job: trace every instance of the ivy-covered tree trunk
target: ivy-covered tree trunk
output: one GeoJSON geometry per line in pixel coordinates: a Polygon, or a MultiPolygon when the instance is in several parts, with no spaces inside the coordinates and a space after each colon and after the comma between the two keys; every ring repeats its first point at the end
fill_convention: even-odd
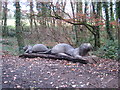
{"type": "Polygon", "coordinates": [[[16,12],[15,11],[16,23],[16,36],[18,44],[19,50],[20,54],[23,46],[24,46],[24,42],[22,30],[21,23],[21,11],[19,2],[15,2],[16,12]]]}
{"type": "MultiPolygon", "coordinates": [[[[119,25],[118,36],[118,60],[120,60],[120,27],[119,25]]],[[[116,6],[117,4],[117,11],[118,21],[120,25],[120,1],[118,2],[117,2],[116,6]]]]}
{"type": "MultiPolygon", "coordinates": [[[[76,25],[75,26],[76,31],[77,30],[76,34],[78,39],[76,41],[77,46],[76,44],[77,48],[82,42],[82,39],[80,39],[84,36],[81,34],[85,33],[81,31],[82,26],[76,25]]],[[[83,2],[76,2],[76,13],[79,13],[80,14],[84,12],[81,10],[83,10],[82,5],[83,7],[83,2]]],[[[81,18],[77,19],[78,22],[81,21],[82,18],[80,19],[81,18]]],[[[86,20],[85,18],[84,20],[86,20]]]]}
{"type": "Polygon", "coordinates": [[[31,1],[30,4],[30,26],[31,32],[32,34],[33,26],[33,16],[34,12],[33,9],[33,1],[31,1]]]}
{"type": "Polygon", "coordinates": [[[110,2],[110,14],[111,20],[114,20],[114,16],[113,9],[113,2],[110,2]]]}
{"type": "MultiPolygon", "coordinates": [[[[120,26],[119,26],[119,30],[118,30],[118,60],[120,60],[120,26]]],[[[120,24],[120,9],[119,9],[119,24],[120,24]]],[[[119,4],[120,5],[120,3],[119,4]]],[[[120,8],[120,7],[119,8],[120,8]]]]}
{"type": "MultiPolygon", "coordinates": [[[[98,29],[96,29],[97,41],[97,46],[100,47],[100,26],[95,27],[98,29]]],[[[100,16],[101,10],[101,2],[97,2],[97,15],[99,15],[95,18],[98,18],[100,16]]]]}
{"type": "MultiPolygon", "coordinates": [[[[94,47],[96,51],[100,46],[100,27],[99,26],[95,26],[94,29],[95,34],[94,35],[95,42],[94,47]]],[[[95,19],[99,18],[101,11],[101,2],[97,2],[96,4],[96,2],[92,2],[92,6],[94,15],[95,15],[95,19]]],[[[96,21],[96,23],[97,23],[97,22],[96,21]]]]}
{"type": "MultiPolygon", "coordinates": [[[[75,32],[75,46],[79,46],[81,42],[80,39],[80,37],[81,35],[79,30],[80,26],[78,25],[73,25],[73,29],[75,32]]],[[[76,13],[81,13],[82,11],[82,2],[76,2],[76,13]]],[[[74,9],[72,1],[71,4],[73,13],[74,11],[74,9]]],[[[77,19],[78,21],[80,20],[78,19],[77,19]]],[[[73,14],[75,14],[74,12],[73,14]]],[[[75,15],[74,16],[75,18],[75,15]]]]}
{"type": "Polygon", "coordinates": [[[105,10],[105,14],[106,22],[106,28],[108,36],[108,37],[110,40],[114,40],[114,39],[110,30],[109,17],[108,6],[108,2],[105,2],[103,5],[105,10]]]}
{"type": "MultiPolygon", "coordinates": [[[[113,10],[113,2],[110,2],[110,20],[113,21],[114,21],[114,17],[113,10]]],[[[113,30],[113,25],[110,25],[110,30],[113,31],[112,28],[113,30]]]]}
{"type": "MultiPolygon", "coordinates": [[[[2,20],[2,1],[0,1],[0,19],[2,20]]],[[[0,23],[0,37],[2,40],[2,21],[0,23]]],[[[2,52],[2,43],[0,43],[0,49],[2,52]]],[[[1,61],[2,61],[2,60],[1,59],[1,61]]]]}
{"type": "MultiPolygon", "coordinates": [[[[75,39],[75,45],[78,46],[79,42],[78,37],[78,33],[77,26],[75,25],[73,25],[73,30],[75,34],[74,41],[75,39]]],[[[73,2],[71,0],[70,4],[71,3],[72,14],[75,22],[75,10],[73,2]]]]}
{"type": "Polygon", "coordinates": [[[7,5],[7,1],[4,2],[3,11],[3,19],[4,21],[2,30],[3,34],[3,36],[7,36],[8,33],[7,28],[7,10],[8,12],[7,5]]]}

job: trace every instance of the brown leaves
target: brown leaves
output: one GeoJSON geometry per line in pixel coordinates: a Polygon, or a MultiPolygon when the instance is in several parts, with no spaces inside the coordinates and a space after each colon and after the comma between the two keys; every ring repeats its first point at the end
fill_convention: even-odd
{"type": "Polygon", "coordinates": [[[113,25],[118,26],[120,24],[116,21],[111,21],[110,24],[113,25]]]}
{"type": "Polygon", "coordinates": [[[111,69],[113,70],[109,70],[112,72],[118,72],[118,69],[111,69]]]}
{"type": "Polygon", "coordinates": [[[99,22],[94,24],[96,26],[101,26],[106,24],[103,22],[99,22]]]}
{"type": "Polygon", "coordinates": [[[111,82],[112,84],[111,87],[116,88],[118,83],[117,80],[118,76],[117,77],[118,69],[118,62],[112,60],[106,59],[101,59],[95,64],[87,64],[73,63],[65,60],[57,61],[59,60],[46,59],[38,58],[28,59],[30,58],[22,59],[17,57],[11,56],[9,57],[5,56],[7,57],[3,57],[3,74],[2,78],[3,82],[3,88],[5,87],[10,88],[8,87],[15,88],[21,88],[38,87],[43,88],[47,87],[56,88],[64,87],[71,88],[95,88],[95,87],[99,88],[103,87],[105,88],[109,87],[109,86],[111,82]],[[116,81],[117,82],[114,82],[112,83],[112,81],[116,81]]]}
{"type": "Polygon", "coordinates": [[[76,18],[83,18],[81,19],[86,18],[86,14],[81,13],[77,13],[76,16],[76,18]]]}
{"type": "Polygon", "coordinates": [[[71,71],[75,71],[77,69],[72,68],[71,71]]]}

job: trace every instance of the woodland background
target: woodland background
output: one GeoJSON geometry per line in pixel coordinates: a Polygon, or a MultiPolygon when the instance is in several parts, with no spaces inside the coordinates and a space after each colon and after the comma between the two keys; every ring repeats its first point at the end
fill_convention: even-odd
{"type": "Polygon", "coordinates": [[[87,42],[91,43],[93,45],[94,49],[93,55],[94,54],[102,58],[119,59],[119,48],[120,44],[118,43],[119,39],[120,27],[119,28],[120,16],[120,0],[119,2],[114,0],[108,1],[110,0],[106,0],[106,2],[77,2],[74,0],[58,0],[51,2],[41,2],[36,0],[24,1],[21,0],[17,2],[13,2],[10,0],[4,0],[3,2],[1,1],[0,9],[1,13],[0,12],[1,19],[0,21],[2,25],[2,38],[0,42],[2,45],[2,49],[3,53],[7,53],[11,54],[16,55],[23,53],[22,48],[23,46],[28,45],[28,44],[33,45],[37,43],[41,43],[44,44],[50,48],[58,43],[67,43],[75,47],[77,47],[81,44],[87,42]],[[13,5],[10,8],[9,5],[13,5]]]}

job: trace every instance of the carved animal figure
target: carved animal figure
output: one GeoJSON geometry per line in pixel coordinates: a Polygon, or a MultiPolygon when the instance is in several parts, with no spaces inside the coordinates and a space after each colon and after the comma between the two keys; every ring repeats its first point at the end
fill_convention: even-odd
{"type": "Polygon", "coordinates": [[[41,44],[35,44],[33,47],[29,45],[24,47],[23,50],[24,48],[25,53],[38,53],[43,54],[41,53],[45,54],[49,53],[47,54],[52,54],[61,56],[65,56],[70,57],[70,56],[75,58],[78,59],[83,59],[85,58],[81,57],[87,55],[90,50],[92,50],[92,45],[89,43],[85,43],[81,44],[78,48],[74,48],[70,45],[65,43],[61,43],[56,45],[51,49],[48,49],[45,45],[41,44]]]}
{"type": "Polygon", "coordinates": [[[74,50],[74,48],[70,45],[65,43],[61,43],[56,45],[51,49],[51,53],[53,54],[60,55],[68,55],[72,56],[72,54],[74,50]]]}
{"type": "Polygon", "coordinates": [[[87,55],[89,51],[93,50],[93,48],[91,44],[89,43],[84,43],[80,45],[79,50],[79,55],[83,56],[87,55]]]}
{"type": "Polygon", "coordinates": [[[82,55],[83,56],[86,56],[84,55],[88,54],[89,51],[92,50],[92,45],[89,43],[84,43],[79,46],[79,47],[74,49],[71,45],[63,43],[61,43],[56,45],[51,49],[51,53],[54,54],[64,56],[71,56],[77,59],[83,59],[82,55]]]}
{"type": "Polygon", "coordinates": [[[32,53],[32,46],[30,45],[27,46],[27,45],[24,47],[23,48],[24,52],[27,53],[32,53]]]}
{"type": "Polygon", "coordinates": [[[36,44],[33,46],[30,45],[23,47],[23,49],[25,52],[26,53],[48,53],[50,51],[45,45],[41,44],[36,44]]]}

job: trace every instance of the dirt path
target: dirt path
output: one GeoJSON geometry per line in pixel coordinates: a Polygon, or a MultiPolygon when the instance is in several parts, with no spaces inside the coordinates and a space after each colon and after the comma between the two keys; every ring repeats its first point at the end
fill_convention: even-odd
{"type": "Polygon", "coordinates": [[[36,58],[30,59],[28,58],[24,59],[17,57],[19,56],[4,55],[3,58],[2,84],[3,88],[28,88],[32,87],[37,88],[58,88],[62,87],[73,88],[118,88],[118,62],[112,60],[106,59],[102,59],[96,64],[88,64],[74,63],[63,60],[54,60],[50,59],[36,58]]]}

